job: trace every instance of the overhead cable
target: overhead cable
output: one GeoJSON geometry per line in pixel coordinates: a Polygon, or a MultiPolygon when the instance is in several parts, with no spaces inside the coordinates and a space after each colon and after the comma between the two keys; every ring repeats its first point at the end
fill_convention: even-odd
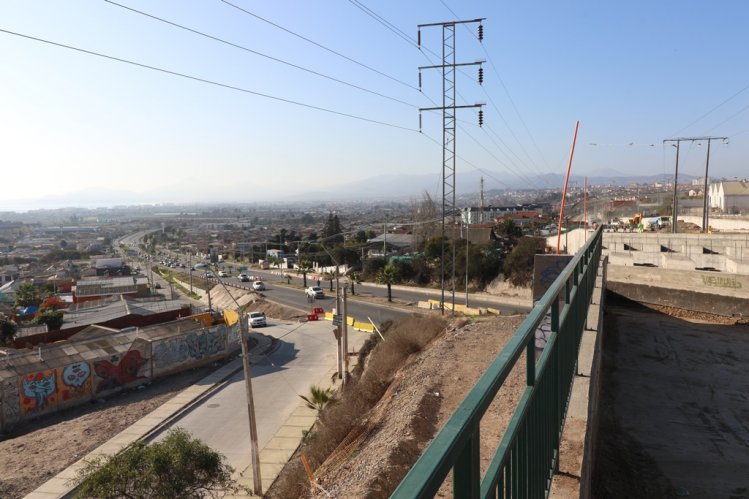
{"type": "Polygon", "coordinates": [[[418,130],[402,126],[327,108],[268,94],[187,74],[166,69],[85,49],[0,28],[0,32],[27,39],[75,51],[123,63],[203,83],[265,98],[336,115],[367,122],[409,131],[418,132],[418,130]]]}

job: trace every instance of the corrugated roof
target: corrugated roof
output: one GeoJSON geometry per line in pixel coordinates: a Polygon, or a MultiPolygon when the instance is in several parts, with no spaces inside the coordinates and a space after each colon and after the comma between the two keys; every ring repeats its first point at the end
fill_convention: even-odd
{"type": "Polygon", "coordinates": [[[749,195],[749,182],[743,181],[726,181],[722,183],[723,187],[724,195],[749,195]]]}

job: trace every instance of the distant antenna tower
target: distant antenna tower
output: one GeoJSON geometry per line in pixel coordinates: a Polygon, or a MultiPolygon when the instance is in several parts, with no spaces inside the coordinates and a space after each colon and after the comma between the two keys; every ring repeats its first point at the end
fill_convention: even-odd
{"type": "Polygon", "coordinates": [[[484,209],[484,180],[483,175],[480,179],[480,208],[479,223],[483,223],[484,221],[484,215],[483,217],[484,209]]]}

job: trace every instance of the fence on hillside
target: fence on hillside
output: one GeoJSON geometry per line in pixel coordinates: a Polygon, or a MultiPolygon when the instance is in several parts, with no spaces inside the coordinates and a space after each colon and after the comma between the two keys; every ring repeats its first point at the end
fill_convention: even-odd
{"type": "Polygon", "coordinates": [[[391,497],[397,499],[434,497],[452,469],[453,496],[457,498],[542,498],[547,497],[553,475],[559,464],[559,443],[570,396],[581,340],[594,287],[602,249],[602,231],[600,227],[569,263],[536,305],[501,352],[478,381],[415,464],[391,497]],[[480,468],[480,421],[507,377],[518,362],[524,350],[526,354],[526,386],[516,409],[483,477],[480,468]],[[536,361],[535,346],[535,332],[549,314],[551,319],[551,333],[544,349],[536,361]]]}

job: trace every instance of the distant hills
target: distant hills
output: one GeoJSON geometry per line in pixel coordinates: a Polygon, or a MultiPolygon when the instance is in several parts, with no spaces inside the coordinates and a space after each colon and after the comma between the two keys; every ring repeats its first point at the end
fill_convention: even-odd
{"type": "MultiPolygon", "coordinates": [[[[170,186],[150,189],[143,192],[134,192],[123,189],[85,189],[78,192],[14,201],[0,207],[0,211],[23,211],[37,209],[53,209],[63,207],[82,207],[87,208],[172,203],[180,204],[247,203],[266,203],[283,204],[334,201],[400,201],[419,198],[425,190],[435,199],[441,198],[442,180],[441,171],[430,174],[385,174],[311,190],[306,190],[304,184],[284,184],[274,191],[270,188],[250,193],[240,183],[218,186],[204,185],[198,182],[179,182],[170,186]]],[[[480,190],[480,178],[484,178],[484,192],[509,190],[562,189],[564,180],[564,175],[552,173],[519,177],[505,172],[496,172],[471,170],[465,172],[457,171],[456,194],[460,196],[477,196],[480,190]]],[[[667,183],[673,179],[669,174],[644,175],[629,175],[613,170],[599,170],[588,174],[588,185],[616,185],[667,183]]],[[[583,175],[572,175],[570,180],[571,186],[582,187],[584,179],[583,175]]],[[[697,177],[683,173],[679,178],[682,183],[697,177]]]]}
{"type": "MultiPolygon", "coordinates": [[[[420,174],[380,175],[361,180],[336,185],[329,190],[303,193],[299,195],[298,199],[369,199],[373,198],[388,199],[415,198],[425,191],[435,196],[441,193],[442,173],[438,174],[420,174]]],[[[562,189],[564,182],[564,175],[551,173],[539,175],[533,175],[522,178],[504,173],[494,172],[483,173],[474,170],[463,173],[458,172],[456,187],[456,194],[471,194],[480,192],[480,180],[483,175],[485,191],[493,190],[546,189],[562,189]]],[[[600,170],[587,177],[588,185],[608,185],[625,186],[631,184],[653,184],[657,182],[665,183],[673,181],[673,176],[665,174],[647,175],[629,175],[613,170],[600,170]]],[[[571,175],[570,184],[582,187],[584,182],[584,175],[571,175]]],[[[696,177],[688,174],[679,175],[680,182],[687,182],[696,177]]]]}

